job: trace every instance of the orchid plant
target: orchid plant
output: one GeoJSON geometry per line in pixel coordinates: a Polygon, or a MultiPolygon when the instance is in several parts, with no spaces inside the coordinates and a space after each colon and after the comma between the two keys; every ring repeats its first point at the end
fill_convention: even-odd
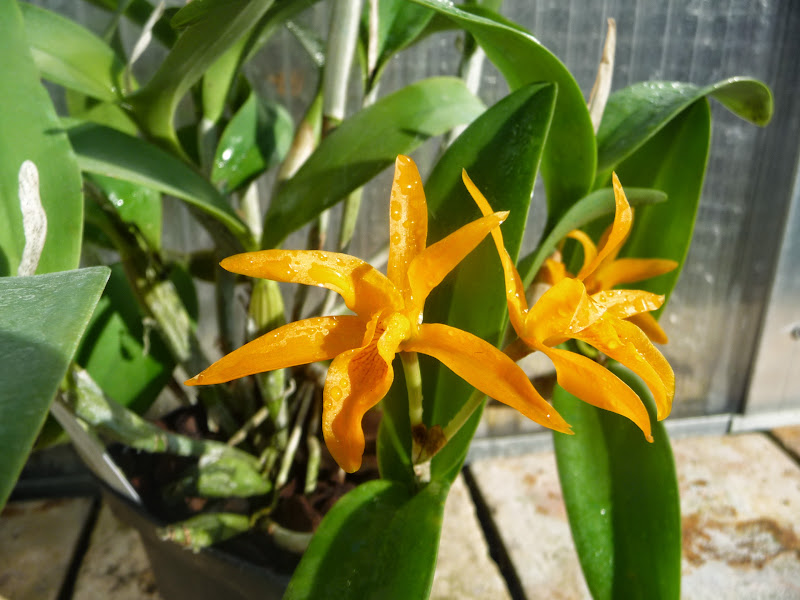
{"type": "Polygon", "coordinates": [[[430,593],[445,498],[465,459],[487,398],[503,403],[552,431],[574,541],[593,596],[608,599],[622,589],[641,597],[678,598],[680,587],[680,512],[674,466],[663,420],[670,412],[676,391],[674,372],[656,345],[668,342],[658,321],[686,258],[703,181],[710,137],[709,95],[748,121],[765,126],[772,112],[770,91],[758,81],[736,77],[707,86],[644,81],[609,95],[613,62],[612,30],[588,105],[570,71],[525,29],[498,16],[499,2],[467,2],[460,6],[434,0],[333,0],[327,40],[299,24],[314,0],[194,0],[177,10],[145,0],[86,0],[106,11],[109,23],[102,37],[51,11],[13,0],[0,3],[0,167],[0,301],[5,309],[0,338],[4,361],[0,387],[0,502],[4,502],[35,440],[46,445],[61,434],[49,410],[100,478],[135,501],[140,497],[105,448],[110,441],[144,452],[182,456],[191,464],[161,491],[167,496],[203,498],[199,512],[164,529],[163,536],[197,550],[251,530],[264,531],[289,552],[303,551],[286,598],[362,598],[378,588],[389,598],[425,598],[430,593]],[[246,66],[284,25],[298,37],[319,71],[320,88],[297,124],[280,104],[262,97],[246,66]],[[328,459],[341,482],[363,466],[366,414],[381,415],[375,451],[379,477],[356,486],[333,506],[315,532],[292,530],[274,518],[290,478],[310,496],[328,459]],[[458,29],[464,39],[460,77],[428,78],[381,97],[380,78],[393,56],[443,29],[458,29]],[[365,185],[394,163],[385,274],[349,250],[365,185]],[[163,196],[182,200],[213,241],[213,249],[178,257],[161,246],[163,196]],[[141,417],[165,389],[179,402],[200,408],[211,438],[202,440],[160,428],[141,417]],[[196,285],[202,280],[214,283],[221,358],[211,357],[198,338],[196,285]],[[511,92],[486,108],[472,87],[477,53],[485,53],[507,80],[511,92]],[[544,183],[548,219],[531,252],[520,257],[536,177],[544,183]],[[537,350],[550,358],[558,381],[547,398],[517,361],[537,350]],[[420,170],[409,156],[425,139],[446,134],[436,165],[420,170]],[[134,62],[155,43],[167,50],[161,65],[140,84],[134,62]],[[280,283],[325,288],[329,296],[313,309],[302,292],[287,306],[280,283]],[[361,65],[363,104],[345,111],[348,74],[355,60],[361,65]],[[140,39],[128,50],[118,29],[124,19],[140,27],[140,39]],[[64,89],[65,112],[57,113],[41,79],[64,89]],[[306,248],[283,249],[288,234],[307,231],[306,248]],[[179,130],[174,123],[185,96],[195,103],[179,130]],[[240,292],[247,292],[247,319],[235,319],[240,292]],[[329,233],[332,209],[340,210],[340,228],[329,233]],[[242,498],[237,511],[214,499],[242,498]],[[266,177],[275,177],[273,193],[263,197],[266,177]]]}

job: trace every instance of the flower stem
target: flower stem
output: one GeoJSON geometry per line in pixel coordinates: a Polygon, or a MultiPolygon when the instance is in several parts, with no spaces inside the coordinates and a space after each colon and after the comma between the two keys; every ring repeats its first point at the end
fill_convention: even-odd
{"type": "Polygon", "coordinates": [[[451,420],[447,424],[443,429],[443,433],[445,440],[449,441],[454,437],[471,416],[482,404],[485,398],[485,394],[475,389],[466,402],[451,420]]]}
{"type": "Polygon", "coordinates": [[[423,413],[422,398],[422,382],[417,353],[413,352],[402,352],[400,355],[402,361],[409,401],[409,413],[410,423],[412,430],[417,426],[422,424],[423,413]]]}
{"type": "Polygon", "coordinates": [[[428,434],[427,429],[423,422],[422,383],[417,353],[413,352],[400,352],[404,372],[409,404],[409,415],[412,443],[412,451],[411,456],[416,478],[421,485],[430,481],[430,456],[424,456],[425,445],[428,434]]]}

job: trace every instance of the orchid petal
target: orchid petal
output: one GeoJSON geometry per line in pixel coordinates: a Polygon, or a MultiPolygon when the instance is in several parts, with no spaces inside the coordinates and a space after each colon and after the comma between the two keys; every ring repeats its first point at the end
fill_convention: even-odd
{"type": "Polygon", "coordinates": [[[618,285],[646,280],[671,271],[677,268],[677,262],[665,259],[622,258],[600,266],[593,275],[586,279],[587,287],[599,289],[611,289],[618,285]],[[592,283],[588,282],[591,278],[592,283]]]}
{"type": "Polygon", "coordinates": [[[342,296],[347,307],[358,314],[367,316],[386,308],[398,310],[402,307],[402,300],[396,288],[384,275],[362,260],[345,254],[310,250],[266,250],[255,252],[243,253],[226,258],[219,264],[225,269],[238,274],[280,281],[320,286],[333,290],[342,296]]]}
{"type": "Polygon", "coordinates": [[[288,324],[265,334],[228,354],[191,379],[186,381],[186,385],[205,385],[225,382],[252,374],[324,360],[328,360],[346,351],[360,346],[364,336],[366,324],[363,319],[353,316],[338,316],[312,318],[288,324]]]}
{"type": "Polygon", "coordinates": [[[628,316],[627,320],[640,328],[653,343],[664,344],[668,343],[668,337],[654,316],[648,313],[640,313],[629,317],[628,316]]]}
{"type": "MultiPolygon", "coordinates": [[[[524,286],[517,270],[504,245],[502,234],[499,228],[495,228],[491,232],[503,267],[507,301],[509,312],[510,320],[514,329],[519,332],[523,329],[524,316],[528,309],[524,286]]],[[[486,199],[464,170],[462,170],[462,179],[468,191],[485,217],[493,214],[493,210],[486,199]]]]}
{"type": "Polygon", "coordinates": [[[571,277],[562,280],[545,292],[527,314],[523,329],[517,330],[517,334],[533,346],[534,340],[549,346],[557,345],[572,336],[574,332],[584,328],[601,317],[604,311],[596,306],[591,301],[582,282],[571,277]]]}
{"type": "Polygon", "coordinates": [[[361,424],[364,414],[373,407],[386,395],[393,381],[393,370],[391,364],[399,344],[408,333],[410,323],[401,315],[395,312],[384,331],[376,330],[376,338],[365,346],[343,352],[333,360],[328,370],[323,395],[323,409],[322,428],[327,447],[335,460],[347,472],[356,472],[360,467],[366,441],[361,424]]]}
{"type": "Polygon", "coordinates": [[[664,303],[664,296],[641,290],[632,290],[622,289],[620,290],[603,290],[590,296],[595,305],[609,314],[619,318],[628,318],[634,315],[656,310],[664,303]]]}
{"type": "Polygon", "coordinates": [[[412,262],[409,267],[408,276],[411,294],[410,299],[414,307],[421,311],[425,300],[433,288],[437,286],[451,270],[457,266],[488,234],[507,218],[508,211],[493,214],[474,221],[460,228],[443,239],[422,251],[412,262]]]}
{"type": "Polygon", "coordinates": [[[627,238],[632,225],[632,212],[616,173],[614,173],[612,178],[615,197],[615,216],[611,231],[605,243],[599,249],[597,255],[589,264],[585,264],[576,278],[583,280],[588,276],[611,254],[617,252],[619,248],[627,238]]]}
{"type": "Polygon", "coordinates": [[[576,240],[581,244],[583,251],[583,263],[582,270],[592,263],[597,257],[597,248],[591,238],[585,233],[579,230],[572,230],[566,237],[576,240]]]}
{"type": "Polygon", "coordinates": [[[557,283],[568,276],[564,263],[559,260],[556,260],[552,258],[547,258],[537,275],[537,280],[543,283],[549,284],[551,286],[557,283]]]}
{"type": "Polygon", "coordinates": [[[674,392],[674,374],[669,364],[648,338],[644,332],[635,325],[625,320],[607,315],[605,318],[573,336],[589,344],[630,369],[643,380],[653,395],[656,404],[658,420],[662,420],[670,413],[674,392]]]}
{"type": "Polygon", "coordinates": [[[391,192],[390,207],[390,244],[387,274],[389,279],[407,298],[410,293],[407,281],[407,271],[414,258],[425,249],[427,234],[427,205],[419,172],[413,160],[405,156],[398,156],[396,160],[394,179],[391,192]]]}
{"type": "Polygon", "coordinates": [[[648,441],[653,441],[649,416],[645,407],[635,392],[623,382],[604,367],[583,355],[538,344],[535,347],[546,354],[554,364],[559,385],[571,394],[592,405],[624,416],[634,422],[642,431],[648,441]]]}
{"type": "Polygon", "coordinates": [[[570,427],[559,414],[535,389],[522,369],[507,356],[489,343],[469,333],[443,324],[422,324],[417,337],[404,343],[403,350],[422,353],[436,358],[460,377],[485,394],[515,409],[532,420],[546,427],[565,433],[570,433],[570,427]]]}

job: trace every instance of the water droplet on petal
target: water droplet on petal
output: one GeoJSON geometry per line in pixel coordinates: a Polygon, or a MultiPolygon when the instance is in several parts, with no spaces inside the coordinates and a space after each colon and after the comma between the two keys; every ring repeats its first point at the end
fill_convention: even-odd
{"type": "Polygon", "coordinates": [[[329,393],[329,395],[333,401],[339,401],[342,397],[342,392],[341,388],[335,386],[330,388],[329,393]]]}

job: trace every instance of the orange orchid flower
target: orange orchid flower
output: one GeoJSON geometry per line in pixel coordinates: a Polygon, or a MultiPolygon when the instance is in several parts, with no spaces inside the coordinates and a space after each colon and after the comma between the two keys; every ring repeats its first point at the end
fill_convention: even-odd
{"type": "MultiPolygon", "coordinates": [[[[600,239],[600,245],[605,251],[604,256],[587,275],[585,273],[598,255],[598,248],[585,232],[576,229],[566,236],[579,242],[583,248],[584,258],[583,265],[579,275],[584,274],[582,279],[588,293],[593,295],[606,290],[611,290],[618,285],[642,281],[674,270],[678,266],[676,261],[665,259],[617,258],[618,254],[628,237],[632,226],[632,212],[629,207],[630,218],[616,220],[604,233],[600,239]],[[615,226],[617,230],[617,238],[620,242],[614,247],[609,247],[608,241],[615,226]]],[[[668,343],[668,337],[654,317],[648,312],[638,312],[626,318],[645,332],[652,342],[662,344],[668,343]]],[[[546,259],[538,277],[543,282],[553,285],[567,277],[575,277],[566,271],[564,263],[553,257],[546,259]]]]}
{"type": "MultiPolygon", "coordinates": [[[[589,248],[581,271],[574,278],[564,274],[529,310],[521,278],[503,244],[502,234],[496,229],[492,233],[504,270],[507,300],[511,323],[520,339],[505,351],[517,359],[532,350],[540,350],[554,362],[558,382],[564,389],[592,405],[624,415],[640,427],[648,441],[652,441],[650,418],[641,400],[626,384],[598,363],[585,356],[555,347],[569,339],[581,340],[631,369],[643,379],[654,396],[659,421],[669,415],[674,394],[674,375],[668,363],[643,331],[628,319],[660,307],[665,297],[639,290],[615,290],[601,289],[593,294],[588,291],[587,281],[595,283],[605,274],[599,269],[612,261],[627,237],[632,221],[632,211],[615,174],[613,178],[616,207],[614,222],[599,249],[589,248]]],[[[484,215],[491,211],[489,203],[465,173],[462,179],[484,215]]]]}
{"type": "Polygon", "coordinates": [[[235,255],[220,262],[222,268],[244,275],[324,287],[339,293],[354,315],[315,317],[291,323],[265,334],[222,358],[186,383],[191,385],[220,383],[256,373],[331,359],[323,392],[323,435],[331,455],[346,472],[355,472],[360,466],[364,449],[364,435],[361,426],[362,416],[385,396],[393,382],[392,360],[397,352],[417,352],[433,356],[480,391],[511,406],[537,422],[559,431],[568,432],[570,427],[536,391],[517,364],[498,349],[474,335],[446,325],[421,323],[424,303],[430,292],[484,237],[504,220],[508,213],[491,213],[461,228],[435,244],[427,246],[427,207],[419,173],[412,159],[402,156],[397,158],[390,203],[390,250],[386,276],[359,259],[345,254],[306,250],[269,250],[235,255]]]}

